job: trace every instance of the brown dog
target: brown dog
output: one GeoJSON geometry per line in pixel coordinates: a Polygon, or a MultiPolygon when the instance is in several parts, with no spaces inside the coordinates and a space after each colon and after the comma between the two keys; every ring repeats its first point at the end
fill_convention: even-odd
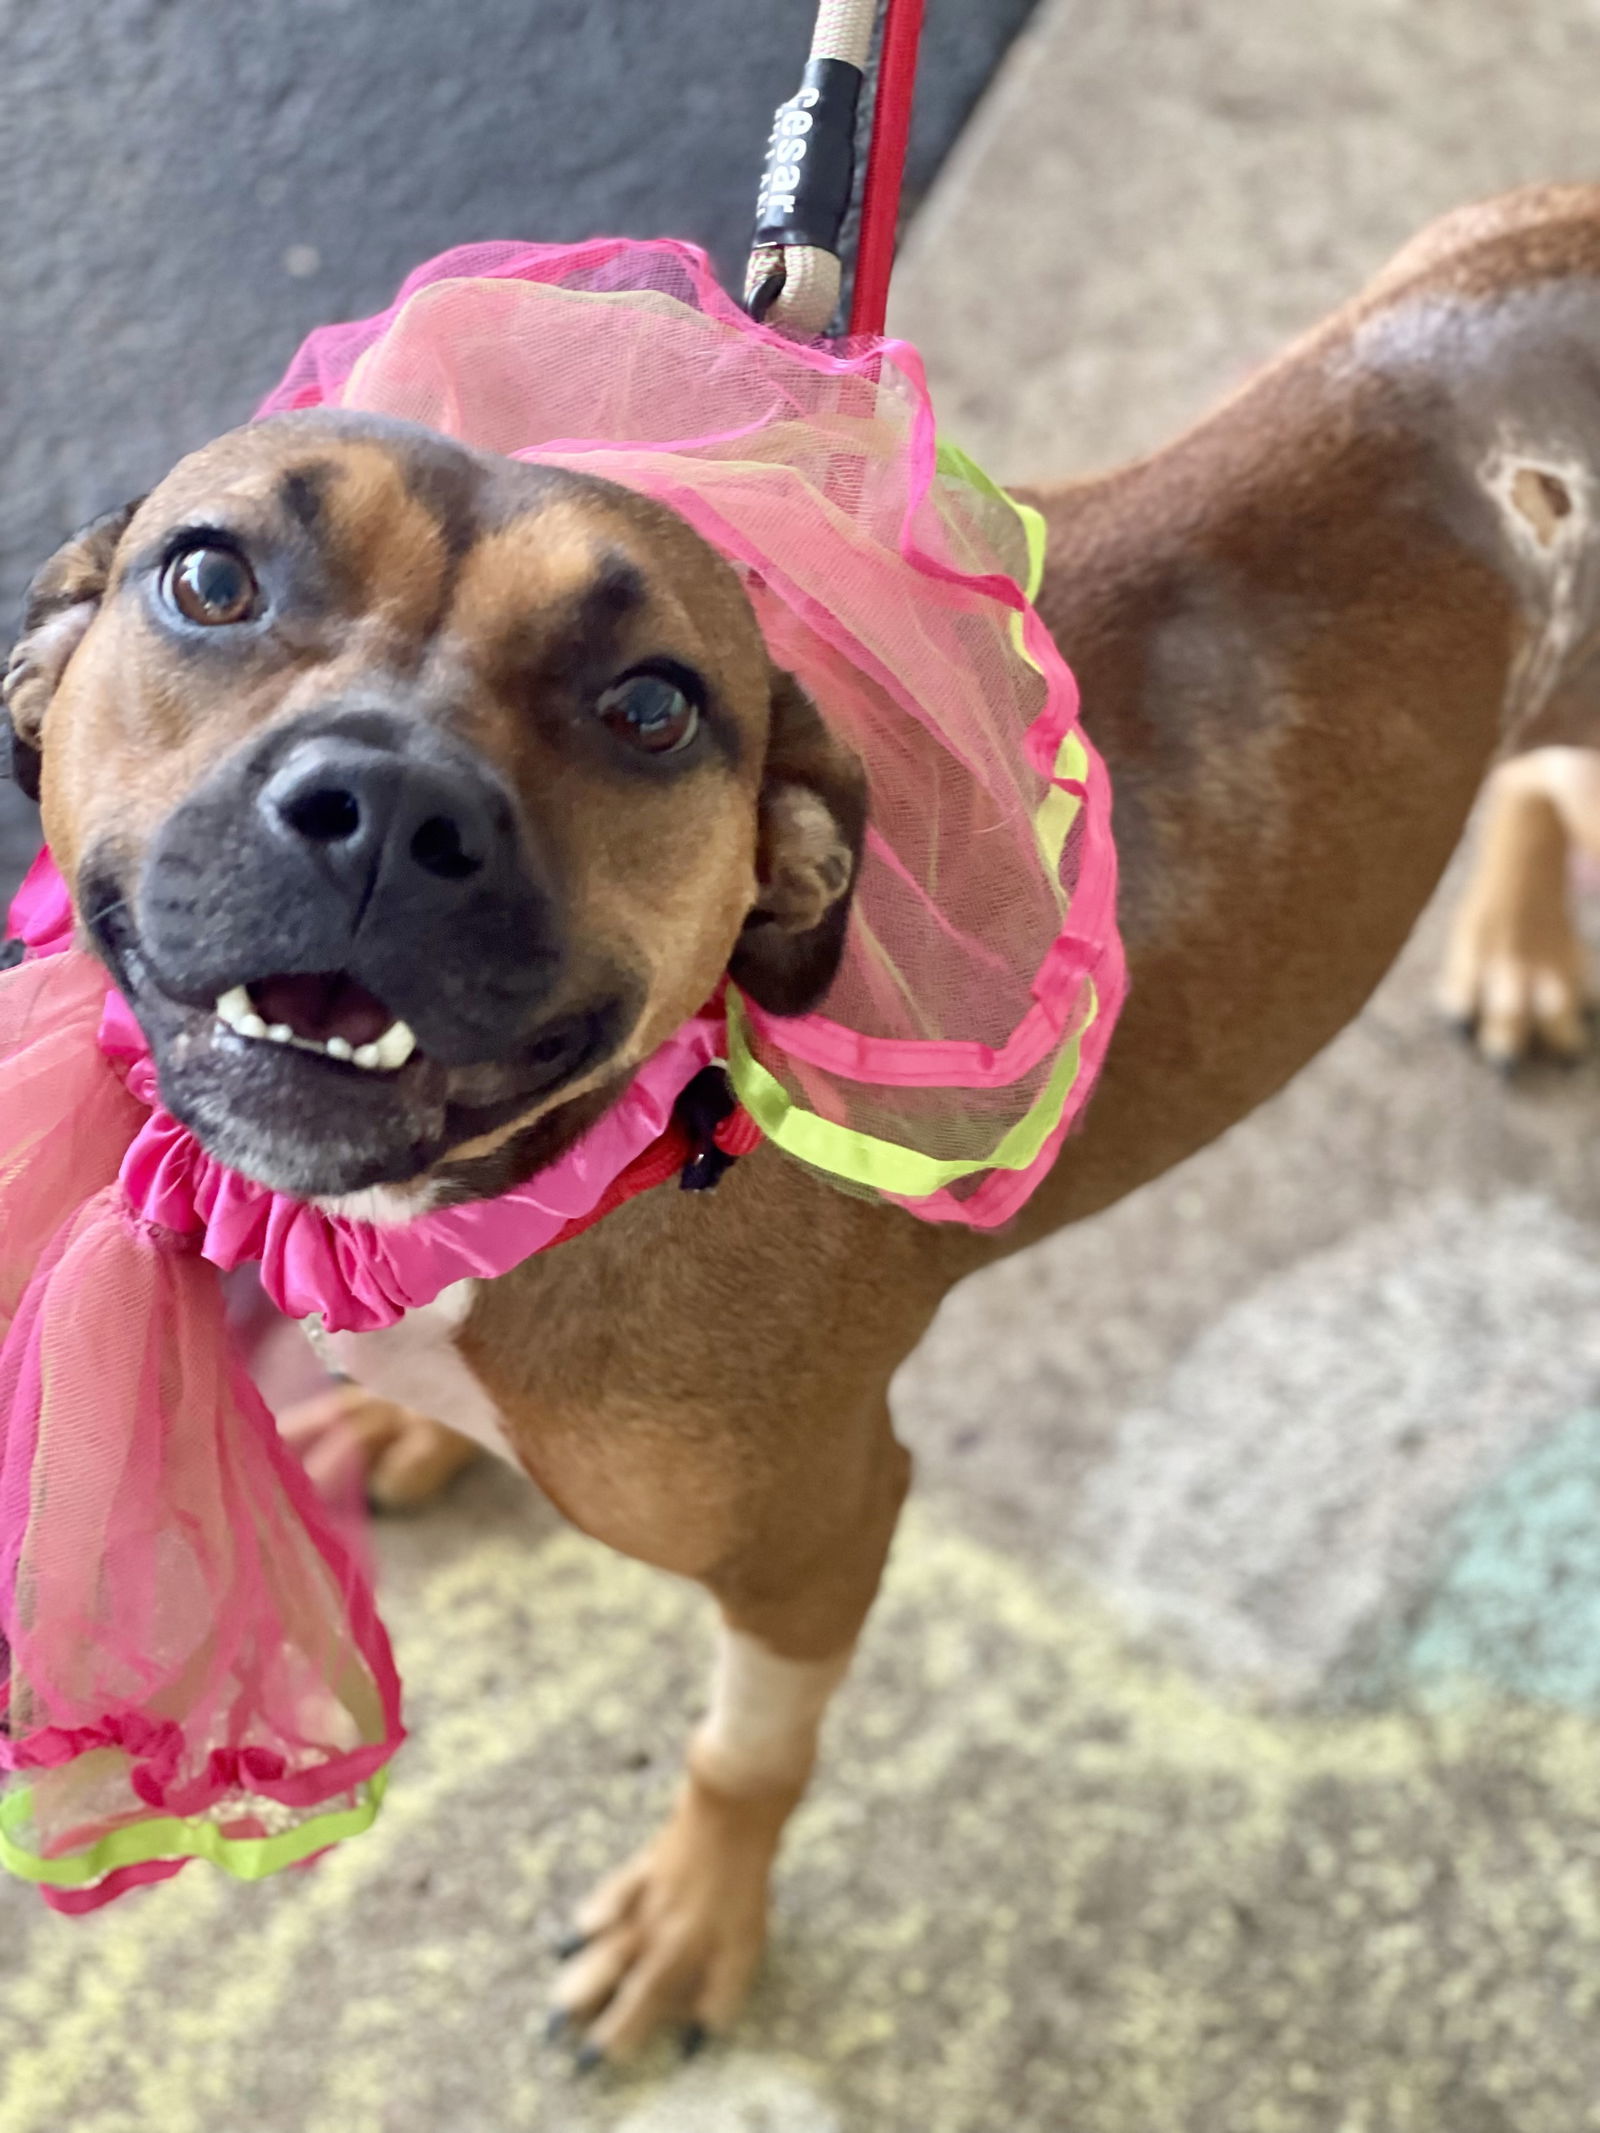
{"type": "MultiPolygon", "coordinates": [[[[1009,1234],[982,1238],[841,1194],[765,1148],[709,1195],[645,1194],[572,1243],[341,1352],[352,1373],[508,1448],[579,1527],[711,1590],[724,1622],[714,1699],[665,1830],[590,1900],[556,1997],[603,2054],[627,2054],[663,2019],[728,2025],[761,1952],[770,1864],[877,1585],[909,1475],[886,1405],[889,1377],[964,1273],[1112,1202],[1212,1139],[1278,1087],[1361,1007],[1434,886],[1495,751],[1586,681],[1600,334],[1600,190],[1524,194],[1437,225],[1355,301],[1164,454],[1099,480],[1035,494],[1053,536],[1040,608],[1072,662],[1114,779],[1133,990],[1087,1125],[1009,1234]]],[[[272,421],[199,452],[138,508],[88,532],[41,573],[7,687],[24,765],[42,759],[44,819],[90,939],[128,991],[154,1044],[168,1098],[220,1157],[279,1187],[390,1211],[502,1188],[561,1149],[725,970],[780,1012],[821,993],[837,956],[861,822],[858,774],[766,655],[734,576],[667,512],[600,484],[479,457],[403,427],[319,415],[272,421]]],[[[378,1410],[412,1469],[460,1457],[439,1426],[378,1410]]]]}

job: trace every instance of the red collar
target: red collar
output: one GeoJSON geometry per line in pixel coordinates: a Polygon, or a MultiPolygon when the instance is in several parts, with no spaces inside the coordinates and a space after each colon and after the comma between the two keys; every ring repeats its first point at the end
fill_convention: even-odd
{"type": "Polygon", "coordinates": [[[764,1136],[750,1115],[734,1099],[721,1066],[704,1068],[683,1090],[665,1132],[621,1171],[591,1210],[570,1220],[551,1240],[551,1245],[560,1245],[583,1233],[626,1202],[677,1177],[684,1191],[712,1190],[734,1161],[755,1151],[764,1136]]]}

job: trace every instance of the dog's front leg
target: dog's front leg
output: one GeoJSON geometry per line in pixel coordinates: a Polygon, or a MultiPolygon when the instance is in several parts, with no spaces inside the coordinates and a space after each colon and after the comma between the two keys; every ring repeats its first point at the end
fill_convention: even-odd
{"type": "Polygon", "coordinates": [[[721,1626],[712,1709],[693,1739],[681,1791],[665,1824],[638,1854],[598,1886],[576,1913],[582,1944],[564,1965],[552,1997],[561,2016],[592,2021],[582,2056],[626,2059],[666,2020],[682,2021],[690,2044],[730,2026],[743,2003],[765,1943],[769,1877],[784,1825],[802,1796],[813,1765],[822,1715],[850,1660],[849,1649],[818,1659],[788,1659],[725,1616],[721,1626]]]}
{"type": "Polygon", "coordinates": [[[1547,746],[1514,758],[1495,769],[1485,790],[1484,819],[1471,877],[1457,910],[1438,994],[1443,1011],[1473,1031],[1485,1059],[1509,1066],[1538,1043],[1561,1057],[1574,1057],[1586,1047],[1589,988],[1585,953],[1572,916],[1567,871],[1569,845],[1600,856],[1600,750],[1547,746]]]}
{"type": "Polygon", "coordinates": [[[733,2024],[765,1946],[769,1877],[784,1826],[807,1788],[827,1704],[844,1675],[877,1586],[909,1478],[910,1459],[888,1431],[887,1416],[866,1483],[821,1547],[798,1560],[784,1539],[785,1507],[775,1496],[767,1531],[754,1535],[736,1566],[705,1580],[722,1607],[711,1708],[691,1741],[684,1781],[664,1827],[635,1857],[596,1889],[577,1914],[578,1935],[554,1989],[558,2016],[589,2024],[583,2060],[628,2058],[665,2021],[684,2023],[688,2048],[733,2024]]]}

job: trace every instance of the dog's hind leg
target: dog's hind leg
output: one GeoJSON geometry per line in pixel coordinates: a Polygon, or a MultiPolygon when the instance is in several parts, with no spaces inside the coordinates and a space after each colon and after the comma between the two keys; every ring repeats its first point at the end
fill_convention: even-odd
{"type": "Polygon", "coordinates": [[[1567,861],[1572,847],[1600,858],[1600,750],[1586,747],[1541,747],[1497,767],[1486,786],[1484,819],[1469,881],[1457,910],[1437,995],[1442,1011],[1474,1032],[1479,1051],[1492,1063],[1509,1066],[1538,1045],[1560,1057],[1576,1057],[1588,1043],[1589,984],[1586,955],[1572,915],[1567,861]]]}
{"type": "Polygon", "coordinates": [[[691,1743],[684,1780],[666,1824],[642,1851],[598,1887],[578,1912],[579,1943],[561,1970],[553,1997],[558,2016],[590,2024],[581,2055],[585,2061],[630,2057],[663,2021],[684,2023],[686,2048],[730,2027],[742,2005],[765,1944],[769,1878],[782,1832],[812,1773],[823,1716],[849,1665],[855,1641],[873,1599],[909,1479],[910,1459],[889,1433],[886,1414],[876,1463],[850,1520],[801,1565],[771,1529],[731,1568],[705,1580],[720,1601],[722,1616],[711,1707],[691,1743]]]}

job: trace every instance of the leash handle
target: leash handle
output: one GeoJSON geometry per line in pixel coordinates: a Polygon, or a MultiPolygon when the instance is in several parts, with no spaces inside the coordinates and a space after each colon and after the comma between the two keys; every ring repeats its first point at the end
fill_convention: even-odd
{"type": "MultiPolygon", "coordinates": [[[[797,339],[824,334],[838,310],[842,277],[840,245],[852,198],[858,113],[878,12],[877,0],[822,0],[801,87],[775,114],[758,201],[756,228],[746,274],[745,303],[752,316],[797,339]]],[[[893,255],[924,0],[886,0],[883,32],[850,331],[881,332],[893,255]]]]}

